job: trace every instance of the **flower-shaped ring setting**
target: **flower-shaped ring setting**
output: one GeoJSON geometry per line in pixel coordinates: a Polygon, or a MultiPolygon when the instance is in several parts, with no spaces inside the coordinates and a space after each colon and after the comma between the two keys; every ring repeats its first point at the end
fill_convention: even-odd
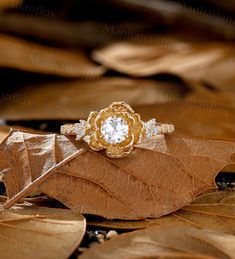
{"type": "Polygon", "coordinates": [[[87,121],[81,119],[78,123],[72,124],[66,124],[61,126],[61,134],[68,135],[76,135],[76,140],[85,140],[91,149],[97,151],[105,149],[107,156],[115,158],[123,157],[129,154],[135,145],[140,143],[143,141],[149,141],[157,135],[160,134],[167,134],[174,131],[174,125],[157,123],[155,119],[145,122],[142,121],[139,114],[135,113],[133,109],[125,102],[114,102],[109,107],[105,108],[98,112],[94,111],[89,114],[87,121]]]}

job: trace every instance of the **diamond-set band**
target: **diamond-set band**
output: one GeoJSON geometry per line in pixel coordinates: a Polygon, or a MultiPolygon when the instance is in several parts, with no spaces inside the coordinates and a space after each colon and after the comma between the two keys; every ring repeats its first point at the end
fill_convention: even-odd
{"type": "MultiPolygon", "coordinates": [[[[174,132],[174,125],[170,124],[161,124],[156,122],[156,119],[152,119],[145,123],[146,133],[146,138],[147,140],[151,140],[153,137],[159,134],[169,134],[173,132],[174,132]]],[[[81,120],[77,123],[73,124],[66,124],[61,126],[61,134],[66,135],[76,135],[76,140],[81,140],[86,134],[86,122],[85,120],[81,120]]]]}
{"type": "Polygon", "coordinates": [[[124,102],[114,102],[109,107],[104,109],[99,112],[91,112],[87,120],[81,120],[77,123],[73,124],[66,124],[61,126],[61,134],[68,135],[75,135],[77,140],[82,140],[86,141],[91,149],[97,151],[104,149],[106,149],[106,154],[110,157],[116,158],[123,157],[130,153],[134,145],[144,141],[148,141],[160,134],[171,134],[174,130],[174,125],[157,123],[156,119],[152,119],[144,123],[140,118],[139,114],[135,113],[133,109],[129,105],[124,102]]]}

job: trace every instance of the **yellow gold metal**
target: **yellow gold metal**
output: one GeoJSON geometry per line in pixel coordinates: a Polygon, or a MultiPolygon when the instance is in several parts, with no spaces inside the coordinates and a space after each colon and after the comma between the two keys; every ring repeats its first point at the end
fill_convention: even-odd
{"type": "Polygon", "coordinates": [[[66,135],[76,135],[75,130],[75,124],[64,124],[66,125],[62,125],[60,129],[61,133],[61,134],[66,135]]]}
{"type": "Polygon", "coordinates": [[[128,155],[133,150],[133,146],[144,141],[147,141],[152,139],[159,134],[168,134],[174,132],[174,125],[157,123],[155,119],[145,122],[142,121],[139,114],[135,113],[133,109],[125,102],[114,102],[108,107],[103,109],[99,112],[95,111],[91,112],[86,121],[82,120],[79,123],[62,125],[61,128],[61,134],[68,135],[76,135],[77,141],[82,139],[86,141],[91,149],[97,151],[105,149],[107,156],[114,158],[119,158],[128,155]]]}

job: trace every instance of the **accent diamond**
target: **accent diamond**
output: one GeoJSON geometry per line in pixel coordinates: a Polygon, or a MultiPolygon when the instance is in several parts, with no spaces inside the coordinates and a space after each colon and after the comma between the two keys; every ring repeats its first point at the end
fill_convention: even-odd
{"type": "Polygon", "coordinates": [[[75,126],[74,130],[76,134],[76,140],[81,140],[86,134],[86,121],[84,120],[80,120],[80,122],[75,124],[75,126]]]}
{"type": "Polygon", "coordinates": [[[151,120],[145,123],[146,133],[146,139],[149,140],[154,136],[156,136],[159,132],[159,130],[157,124],[156,119],[151,119],[151,120]]]}
{"type": "Polygon", "coordinates": [[[101,132],[105,141],[111,144],[117,144],[122,142],[126,139],[128,135],[129,129],[127,121],[120,117],[108,117],[104,122],[101,128],[101,132]]]}

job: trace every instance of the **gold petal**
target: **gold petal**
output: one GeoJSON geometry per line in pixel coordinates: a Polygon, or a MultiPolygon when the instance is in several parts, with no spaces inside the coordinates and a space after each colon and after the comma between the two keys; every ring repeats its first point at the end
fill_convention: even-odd
{"type": "Polygon", "coordinates": [[[92,150],[98,151],[103,149],[103,148],[100,144],[98,139],[96,135],[96,133],[95,133],[91,135],[91,139],[89,145],[92,150]]]}
{"type": "Polygon", "coordinates": [[[133,148],[132,146],[127,148],[122,148],[118,145],[114,145],[116,146],[113,146],[106,150],[106,152],[107,156],[115,158],[123,157],[127,156],[131,152],[133,148]]]}
{"type": "Polygon", "coordinates": [[[112,157],[119,158],[117,157],[122,157],[124,154],[124,148],[120,147],[120,145],[111,145],[107,148],[106,152],[107,156],[112,157]]]}
{"type": "Polygon", "coordinates": [[[115,113],[114,109],[110,108],[106,108],[102,110],[101,110],[95,120],[95,122],[96,128],[100,128],[102,124],[103,121],[109,117],[114,116],[115,114],[115,113]]]}
{"type": "Polygon", "coordinates": [[[136,114],[132,114],[132,118],[133,117],[135,122],[131,129],[132,133],[133,131],[134,137],[134,144],[137,144],[141,142],[143,135],[144,137],[145,130],[144,123],[145,122],[141,121],[139,114],[135,113],[136,114]]]}
{"type": "Polygon", "coordinates": [[[134,113],[134,111],[129,104],[128,104],[124,102],[113,102],[109,107],[113,108],[115,111],[120,112],[125,112],[134,113]]]}
{"type": "Polygon", "coordinates": [[[133,148],[133,146],[131,146],[129,147],[124,149],[124,151],[122,157],[126,156],[130,154],[133,148]]]}
{"type": "Polygon", "coordinates": [[[102,146],[102,147],[107,149],[108,147],[112,145],[112,144],[109,143],[105,141],[100,130],[97,130],[96,134],[98,141],[99,139],[100,146],[102,146]]]}
{"type": "Polygon", "coordinates": [[[119,145],[121,146],[119,147],[126,148],[133,146],[134,141],[135,137],[133,132],[129,131],[128,136],[124,141],[118,144],[119,145]]]}
{"type": "Polygon", "coordinates": [[[128,124],[129,128],[130,128],[135,124],[135,120],[129,112],[116,112],[116,113],[115,115],[124,119],[128,124]]]}
{"type": "Polygon", "coordinates": [[[95,124],[95,120],[98,114],[98,112],[96,111],[92,111],[89,115],[87,121],[87,130],[90,134],[91,133],[90,131],[94,132],[96,129],[95,124]]]}

